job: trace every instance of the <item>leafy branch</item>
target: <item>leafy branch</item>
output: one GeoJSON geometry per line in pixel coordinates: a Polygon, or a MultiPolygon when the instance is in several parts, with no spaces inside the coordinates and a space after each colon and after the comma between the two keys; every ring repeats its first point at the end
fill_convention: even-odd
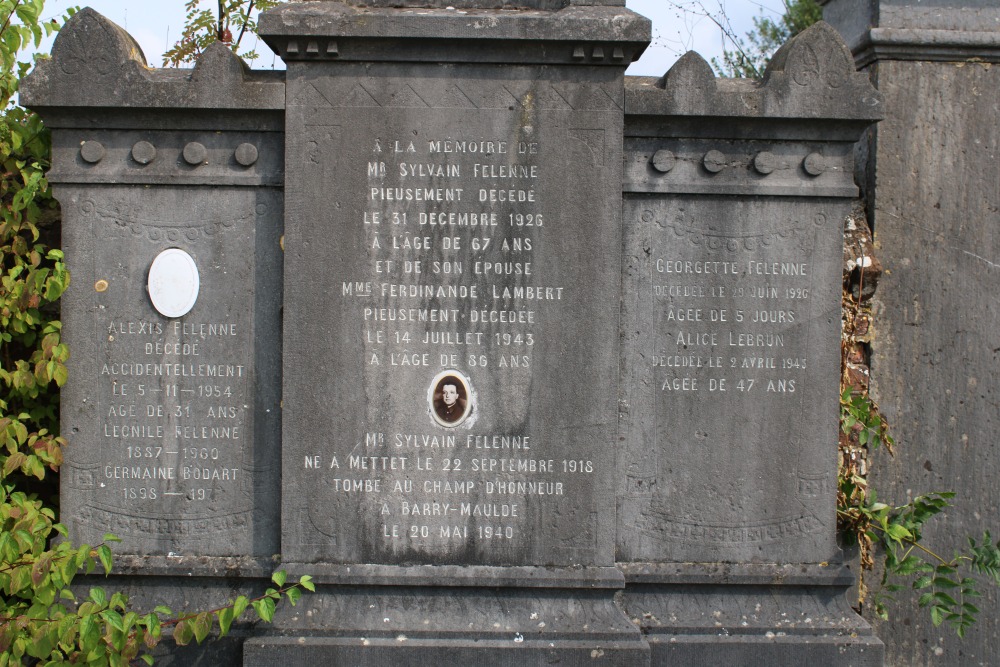
{"type": "Polygon", "coordinates": [[[185,7],[187,13],[181,37],[163,56],[163,66],[177,67],[186,64],[194,63],[207,47],[216,42],[224,44],[246,60],[255,60],[258,56],[254,48],[240,52],[242,42],[246,34],[256,34],[257,29],[256,16],[260,13],[281,4],[284,0],[218,0],[216,10],[201,9],[201,0],[187,0],[185,7]],[[233,31],[238,28],[238,35],[234,40],[233,31]]]}
{"type": "Polygon", "coordinates": [[[947,622],[960,638],[964,637],[967,629],[977,621],[980,610],[971,600],[980,597],[978,577],[987,577],[993,585],[1000,586],[1000,542],[994,543],[989,531],[985,531],[980,541],[968,537],[968,551],[955,553],[949,560],[922,544],[924,523],[944,511],[955,494],[950,491],[919,496],[909,503],[894,507],[876,501],[873,493],[869,502],[837,510],[841,522],[865,527],[866,538],[881,547],[885,556],[880,585],[874,600],[875,613],[884,620],[888,620],[887,602],[894,600],[892,593],[905,589],[907,585],[892,583],[895,578],[910,579],[909,587],[916,591],[923,591],[918,600],[918,606],[929,610],[932,622],[937,627],[947,622]]]}
{"type": "MultiPolygon", "coordinates": [[[[314,593],[315,587],[310,576],[304,574],[297,583],[286,585],[287,576],[283,570],[272,574],[272,581],[278,588],[269,588],[260,596],[253,598],[239,596],[228,604],[219,608],[185,616],[161,621],[161,626],[174,626],[173,639],[179,645],[187,645],[193,637],[200,644],[212,630],[214,620],[218,620],[221,636],[226,636],[234,620],[238,619],[248,607],[252,608],[261,620],[269,623],[273,618],[277,604],[284,596],[293,607],[301,598],[303,589],[314,593]]],[[[172,614],[169,608],[162,606],[153,611],[168,615],[172,614]]]]}
{"type": "Polygon", "coordinates": [[[969,537],[967,549],[947,558],[925,545],[924,527],[927,522],[946,511],[956,494],[950,491],[919,495],[906,504],[894,506],[879,501],[868,483],[867,454],[881,447],[892,456],[895,444],[886,419],[870,394],[867,367],[867,347],[872,338],[872,314],[869,300],[879,273],[868,268],[877,263],[870,257],[872,247],[863,212],[858,211],[853,229],[859,247],[849,255],[860,258],[845,276],[843,304],[842,377],[837,510],[839,533],[846,543],[858,546],[860,555],[859,606],[868,598],[867,574],[876,569],[876,554],[881,558],[881,575],[872,600],[874,614],[886,621],[889,617],[889,605],[897,592],[908,588],[919,592],[918,606],[928,610],[933,624],[937,626],[947,623],[961,639],[981,612],[972,600],[981,596],[979,589],[982,580],[1000,587],[1000,543],[993,543],[989,532],[984,532],[981,542],[969,537]]]}

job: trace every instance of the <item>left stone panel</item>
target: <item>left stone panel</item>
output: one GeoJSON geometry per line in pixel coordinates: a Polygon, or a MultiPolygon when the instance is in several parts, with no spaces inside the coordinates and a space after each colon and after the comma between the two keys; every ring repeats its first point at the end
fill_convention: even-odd
{"type": "Polygon", "coordinates": [[[191,71],[149,70],[132,37],[93,11],[82,10],[66,25],[53,48],[53,59],[40,65],[23,84],[22,101],[40,112],[53,133],[53,167],[48,177],[62,206],[64,248],[73,283],[61,301],[64,338],[72,352],[69,380],[62,393],[62,434],[69,440],[61,481],[62,520],[74,542],[99,543],[109,531],[123,540],[115,551],[136,556],[137,573],[168,574],[180,568],[213,575],[238,565],[244,574],[267,574],[270,557],[279,551],[281,334],[284,80],[279,75],[253,73],[224,47],[209,48],[191,71]]]}
{"type": "Polygon", "coordinates": [[[272,273],[267,264],[280,266],[278,239],[281,205],[279,193],[219,186],[151,187],[130,185],[105,187],[61,186],[58,190],[64,214],[64,244],[75,285],[62,308],[67,338],[74,353],[71,378],[63,393],[63,429],[71,441],[62,479],[63,505],[71,510],[63,518],[75,540],[96,543],[108,531],[123,539],[122,552],[142,554],[196,554],[202,556],[270,555],[277,552],[274,498],[257,498],[278,475],[277,456],[267,456],[268,448],[276,449],[276,427],[279,422],[276,357],[258,344],[277,317],[277,303],[255,298],[261,274],[272,273]],[[160,313],[149,296],[157,278],[176,285],[182,277],[176,269],[157,277],[150,267],[160,254],[173,248],[187,254],[200,282],[192,310],[176,318],[160,313]],[[260,386],[269,376],[275,384],[260,386]]]}

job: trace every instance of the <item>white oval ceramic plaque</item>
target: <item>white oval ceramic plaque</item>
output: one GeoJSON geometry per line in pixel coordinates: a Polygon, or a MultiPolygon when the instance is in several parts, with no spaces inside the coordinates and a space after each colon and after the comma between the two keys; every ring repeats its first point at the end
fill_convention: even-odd
{"type": "Polygon", "coordinates": [[[156,310],[165,317],[174,318],[180,317],[188,313],[196,303],[199,294],[200,280],[198,269],[193,258],[186,251],[176,248],[170,248],[160,253],[154,260],[149,270],[147,288],[152,303],[156,310]]]}

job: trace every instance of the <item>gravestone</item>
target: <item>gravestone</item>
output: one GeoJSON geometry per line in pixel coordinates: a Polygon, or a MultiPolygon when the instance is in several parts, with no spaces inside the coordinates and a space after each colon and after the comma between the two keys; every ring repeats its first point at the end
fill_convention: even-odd
{"type": "Polygon", "coordinates": [[[64,338],[73,353],[69,379],[61,394],[61,428],[69,443],[61,473],[61,516],[73,541],[98,544],[108,532],[120,538],[116,571],[142,575],[112,584],[134,587],[138,604],[147,599],[179,609],[227,599],[231,587],[218,578],[236,571],[247,577],[269,577],[280,542],[280,339],[283,142],[281,133],[284,86],[279,76],[251,72],[228,49],[217,45],[203,54],[192,72],[151,71],[131,37],[92,10],[83,9],[68,22],[55,43],[52,60],[42,62],[21,87],[21,101],[38,109],[53,132],[53,167],[48,177],[62,206],[62,241],[73,283],[61,301],[64,338]]]}
{"type": "Polygon", "coordinates": [[[848,52],[832,28],[820,23],[790,41],[774,56],[762,82],[716,79],[709,65],[695,53],[684,55],[662,79],[635,79],[626,88],[624,240],[618,562],[626,577],[625,608],[640,622],[652,646],[653,663],[745,664],[750,655],[762,665],[798,665],[809,659],[828,665],[881,664],[881,644],[848,605],[843,591],[854,580],[841,561],[835,538],[842,230],[858,192],[853,180],[853,143],[878,114],[877,92],[854,69],[848,52]]]}
{"type": "Polygon", "coordinates": [[[88,9],[76,14],[57,39],[52,58],[25,81],[21,93],[54,130],[53,182],[63,207],[65,247],[74,282],[64,298],[63,320],[74,357],[62,407],[68,446],[61,501],[71,539],[95,542],[108,530],[124,538],[112,586],[125,587],[137,603],[201,610],[264,584],[274,568],[313,576],[318,591],[278,613],[272,626],[238,625],[230,642],[203,654],[168,651],[177,664],[602,663],[615,665],[753,663],[880,664],[881,646],[843,598],[853,578],[838,558],[834,524],[840,228],[855,198],[851,144],[879,113],[879,100],[828,26],[817,26],[779,51],[763,83],[717,80],[699,56],[688,54],[661,80],[622,78],[649,39],[649,23],[616,1],[329,2],[286,4],[261,15],[261,36],[288,63],[287,73],[253,73],[221,45],[207,50],[191,71],[150,70],[128,34],[88,9]]]}
{"type": "MultiPolygon", "coordinates": [[[[512,12],[493,2],[429,3],[414,11],[386,3],[319,2],[282,6],[261,17],[262,37],[287,62],[287,190],[282,553],[288,568],[326,583],[366,586],[353,607],[329,594],[344,618],[297,615],[283,630],[347,636],[251,642],[246,653],[253,664],[264,664],[294,647],[304,655],[346,655],[359,636],[381,643],[379,655],[439,657],[486,640],[498,642],[489,655],[515,650],[529,660],[547,660],[553,651],[587,655],[601,642],[625,643],[617,660],[635,661],[644,653],[637,632],[612,604],[622,576],[614,566],[614,437],[617,401],[610,379],[616,373],[623,70],[645,46],[649,23],[615,3],[522,3],[512,12]],[[574,633],[562,626],[555,606],[580,605],[574,633]],[[386,583],[430,587],[410,594],[369,588],[386,583]],[[504,613],[489,586],[503,586],[504,613]],[[396,612],[419,599],[421,613],[396,612]],[[469,608],[492,609],[496,613],[469,617],[469,608]],[[399,634],[428,645],[403,645],[399,634]]],[[[305,604],[326,604],[323,593],[305,604]]]]}

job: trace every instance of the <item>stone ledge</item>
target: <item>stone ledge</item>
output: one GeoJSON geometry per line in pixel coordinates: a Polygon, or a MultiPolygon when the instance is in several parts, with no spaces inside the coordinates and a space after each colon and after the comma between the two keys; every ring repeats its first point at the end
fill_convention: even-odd
{"type": "Polygon", "coordinates": [[[548,63],[626,66],[641,55],[650,39],[651,25],[649,20],[616,4],[605,3],[585,5],[575,3],[557,11],[494,9],[356,7],[338,2],[309,2],[284,5],[264,13],[260,20],[260,33],[265,42],[286,61],[308,60],[488,63],[548,63]]]}

